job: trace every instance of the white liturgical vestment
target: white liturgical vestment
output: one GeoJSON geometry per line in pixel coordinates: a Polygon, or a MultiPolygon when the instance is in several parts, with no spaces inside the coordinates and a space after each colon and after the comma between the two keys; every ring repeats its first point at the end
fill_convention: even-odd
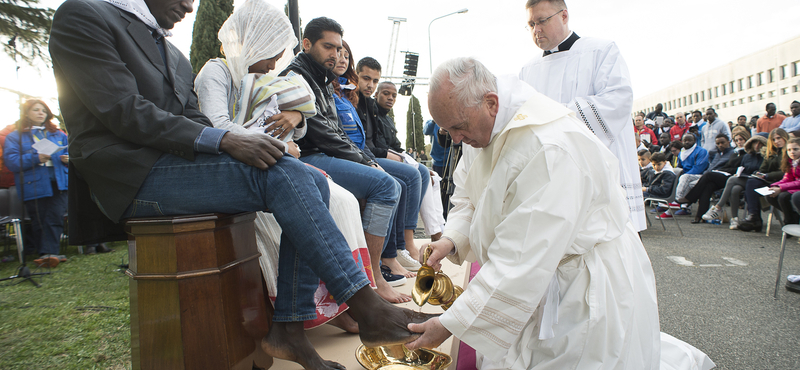
{"type": "MultiPolygon", "coordinates": [[[[613,154],[570,110],[537,92],[514,76],[498,78],[499,110],[490,144],[481,150],[464,145],[463,156],[454,173],[456,189],[451,199],[454,208],[450,211],[443,235],[455,241],[456,253],[447,257],[456,264],[477,259],[482,268],[451,307],[440,316],[440,323],[455,336],[478,351],[479,369],[627,369],[636,370],[659,369],[661,344],[654,276],[648,256],[630,221],[624,190],[618,185],[618,163],[613,154]]],[[[679,353],[677,357],[692,363],[698,362],[679,353]]],[[[693,353],[678,344],[685,353],[693,353]]]]}
{"type": "Polygon", "coordinates": [[[634,131],[631,116],[633,97],[628,68],[614,42],[598,39],[581,37],[567,50],[536,58],[531,61],[522,68],[519,77],[544,95],[566,106],[608,147],[618,160],[620,168],[620,184],[626,191],[626,198],[631,212],[630,217],[634,227],[638,231],[646,229],[646,220],[640,176],[636,154],[634,131]]]}

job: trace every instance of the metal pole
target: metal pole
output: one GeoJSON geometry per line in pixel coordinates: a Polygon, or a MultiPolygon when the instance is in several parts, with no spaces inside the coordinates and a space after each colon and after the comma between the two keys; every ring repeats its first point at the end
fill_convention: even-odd
{"type": "Polygon", "coordinates": [[[468,12],[468,8],[463,8],[463,9],[435,18],[429,23],[428,31],[429,47],[429,56],[430,72],[432,76],[432,72],[433,74],[432,59],[431,34],[430,30],[431,26],[434,21],[451,15],[467,13],[468,12]]]}
{"type": "Polygon", "coordinates": [[[390,41],[389,54],[387,58],[387,63],[385,73],[391,75],[393,71],[393,68],[397,46],[397,40],[399,37],[399,28],[401,22],[405,22],[408,20],[406,18],[398,17],[388,17],[388,21],[389,20],[393,21],[392,31],[392,35],[390,37],[390,41]]]}
{"type": "Polygon", "coordinates": [[[299,53],[301,49],[302,42],[300,25],[299,14],[298,0],[288,0],[289,16],[290,21],[294,30],[295,35],[298,40],[298,44],[294,47],[294,53],[295,55],[299,53]]]}

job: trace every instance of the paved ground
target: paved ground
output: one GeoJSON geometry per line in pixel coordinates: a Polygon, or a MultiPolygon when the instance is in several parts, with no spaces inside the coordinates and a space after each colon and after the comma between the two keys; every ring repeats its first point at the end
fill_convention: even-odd
{"type": "Polygon", "coordinates": [[[800,341],[800,295],[784,289],[783,284],[788,274],[800,274],[800,247],[796,238],[787,240],[787,250],[777,300],[773,296],[781,238],[780,225],[774,221],[770,234],[729,230],[728,225],[690,224],[691,217],[677,217],[686,236],[681,237],[673,220],[665,220],[666,231],[649,215],[654,224],[641,235],[652,263],[656,278],[661,330],[687,342],[707,353],[721,369],[800,369],[800,351],[797,347],[800,341]],[[687,262],[682,265],[675,262],[683,260],[673,257],[683,257],[687,262]]]}

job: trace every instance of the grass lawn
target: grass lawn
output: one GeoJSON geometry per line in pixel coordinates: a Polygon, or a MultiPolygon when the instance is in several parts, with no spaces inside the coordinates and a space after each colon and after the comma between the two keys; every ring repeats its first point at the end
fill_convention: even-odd
{"type": "MultiPolygon", "coordinates": [[[[130,327],[128,277],[116,265],[127,264],[127,243],[120,242],[108,245],[116,252],[96,255],[80,255],[74,246],[69,247],[66,254],[69,260],[52,269],[52,274],[35,279],[42,285],[39,289],[27,282],[18,285],[15,281],[0,282],[0,369],[130,369],[130,327]]],[[[14,275],[20,262],[16,261],[0,263],[0,279],[14,275]]],[[[0,252],[3,256],[14,255],[16,260],[16,250],[14,246],[7,252],[0,252]]],[[[33,272],[44,272],[40,269],[33,272]]]]}

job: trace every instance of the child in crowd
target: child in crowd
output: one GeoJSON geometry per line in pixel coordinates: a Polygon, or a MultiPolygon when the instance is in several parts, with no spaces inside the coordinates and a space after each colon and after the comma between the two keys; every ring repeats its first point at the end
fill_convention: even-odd
{"type": "Polygon", "coordinates": [[[640,169],[645,169],[652,168],[651,159],[651,154],[648,149],[638,150],[638,164],[639,162],[640,169]]]}
{"type": "Polygon", "coordinates": [[[794,210],[792,204],[800,205],[800,174],[800,168],[798,168],[798,162],[800,162],[800,137],[790,139],[784,152],[784,159],[781,168],[785,173],[784,177],[780,181],[773,183],[769,188],[774,192],[765,198],[768,202],[783,212],[784,218],[784,224],[798,224],[798,214],[794,210]]]}
{"type": "Polygon", "coordinates": [[[648,168],[647,183],[643,177],[643,194],[644,198],[666,198],[671,194],[673,185],[676,178],[676,176],[671,169],[667,169],[668,164],[665,153],[654,153],[651,158],[652,168],[648,168]]]}

